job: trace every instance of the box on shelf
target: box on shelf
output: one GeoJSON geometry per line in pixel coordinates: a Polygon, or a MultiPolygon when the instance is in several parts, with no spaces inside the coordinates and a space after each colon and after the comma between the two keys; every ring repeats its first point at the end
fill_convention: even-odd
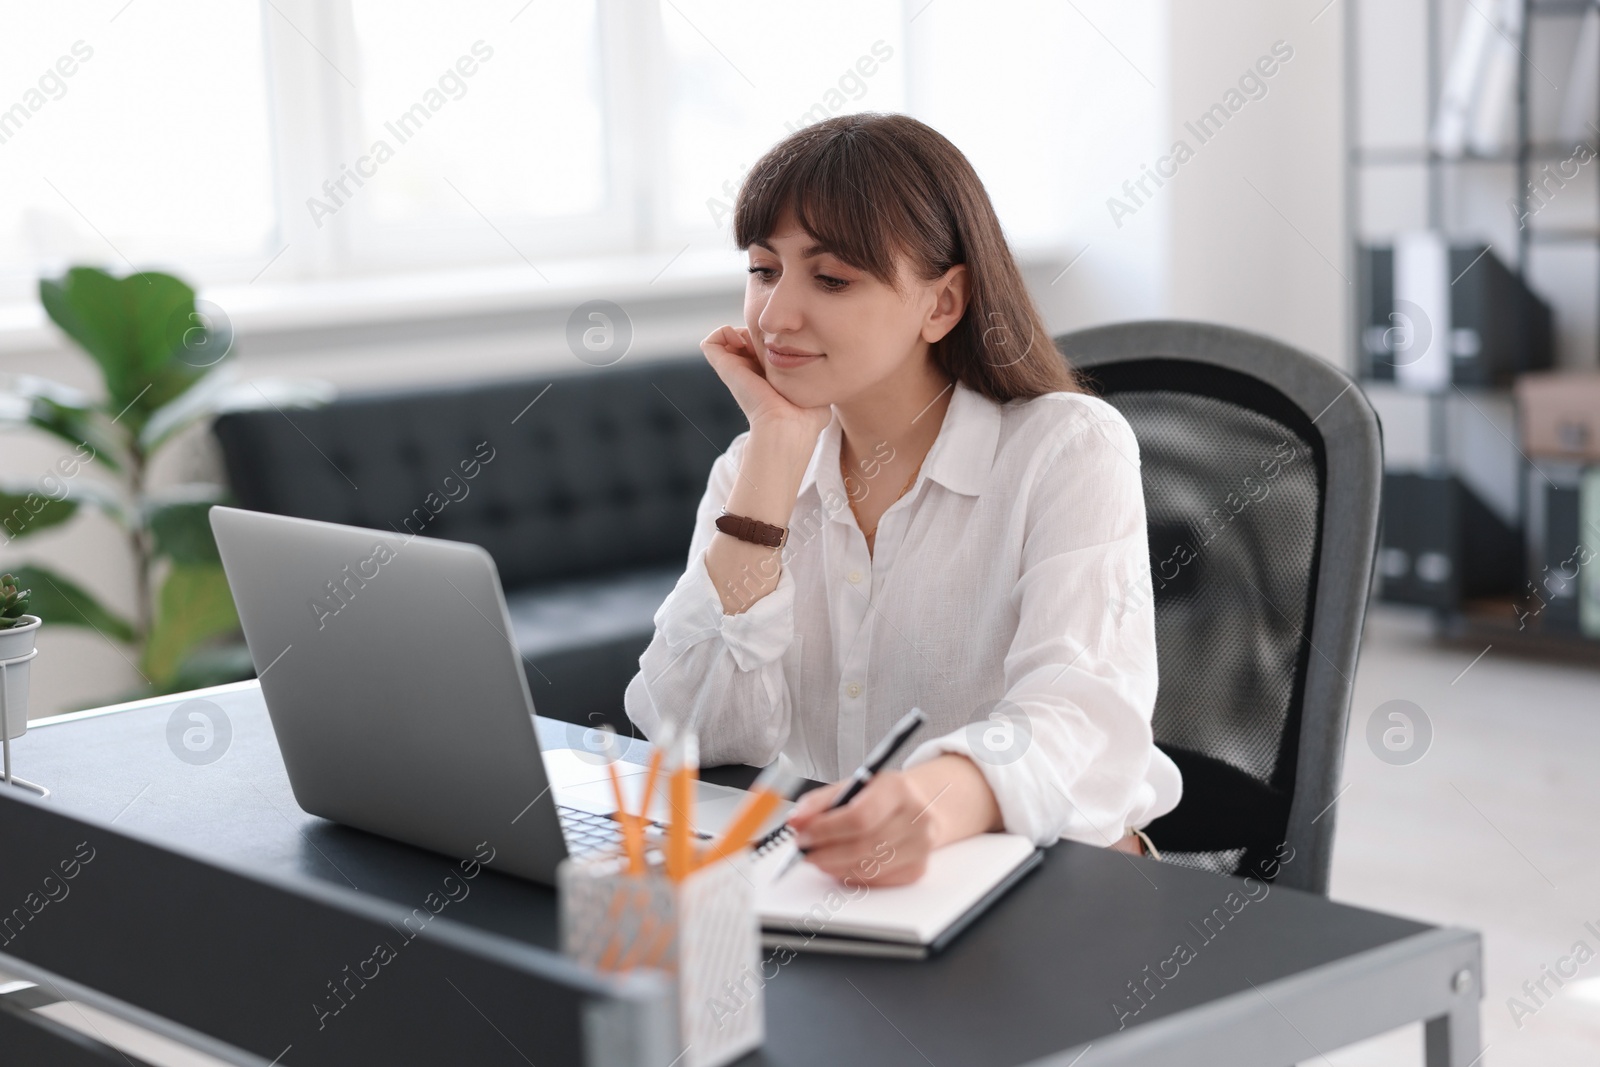
{"type": "Polygon", "coordinates": [[[1530,457],[1557,458],[1600,463],[1600,374],[1571,372],[1529,374],[1519,378],[1514,388],[1524,450],[1530,457]]]}
{"type": "Polygon", "coordinates": [[[1512,593],[1522,572],[1519,532],[1508,525],[1459,478],[1449,474],[1391,471],[1384,474],[1382,497],[1383,531],[1378,563],[1381,597],[1386,601],[1424,606],[1446,611],[1458,610],[1467,599],[1512,593]]]}
{"type": "Polygon", "coordinates": [[[1455,474],[1508,525],[1519,530],[1523,524],[1525,461],[1517,443],[1518,421],[1513,396],[1509,391],[1476,389],[1435,394],[1415,392],[1387,382],[1366,381],[1362,388],[1383,426],[1384,468],[1403,472],[1428,470],[1455,474]]]}
{"type": "Polygon", "coordinates": [[[1397,266],[1394,246],[1363,246],[1358,257],[1360,311],[1357,364],[1365,378],[1387,381],[1397,381],[1397,370],[1420,358],[1419,348],[1442,343],[1449,354],[1448,382],[1463,386],[1506,386],[1519,374],[1551,367],[1553,356],[1553,327],[1550,306],[1528,288],[1485,244],[1451,245],[1441,265],[1447,264],[1448,278],[1439,278],[1438,290],[1449,293],[1447,323],[1440,323],[1446,336],[1435,339],[1434,323],[1417,314],[1417,309],[1396,300],[1397,266]]]}

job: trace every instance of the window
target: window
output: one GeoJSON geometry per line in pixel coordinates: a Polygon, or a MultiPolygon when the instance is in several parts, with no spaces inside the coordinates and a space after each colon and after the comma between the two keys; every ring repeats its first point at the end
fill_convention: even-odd
{"type": "Polygon", "coordinates": [[[196,273],[226,272],[232,264],[257,263],[273,239],[276,223],[260,5],[253,0],[166,0],[122,9],[98,8],[92,18],[81,5],[11,4],[0,43],[0,299],[20,300],[33,291],[36,274],[72,262],[99,262],[117,270],[163,262],[196,273]]]}
{"type": "Polygon", "coordinates": [[[1142,162],[1154,162],[1156,114],[1163,111],[1164,58],[1158,53],[1164,30],[1154,6],[1101,1],[1063,4],[1056,0],[1009,0],[1005,4],[933,5],[917,22],[925,37],[917,58],[927,73],[914,112],[960,146],[980,175],[1014,246],[1060,244],[1068,234],[1097,233],[1106,218],[1105,201],[1142,162]]]}
{"type": "MultiPolygon", "coordinates": [[[[525,5],[441,4],[427,0],[351,0],[356,53],[351,74],[358,87],[356,118],[335,178],[360,169],[343,187],[351,193],[340,206],[318,197],[327,209],[353,208],[352,248],[359,260],[416,261],[456,252],[474,261],[550,253],[557,244],[581,253],[584,239],[610,245],[620,237],[613,215],[622,201],[610,175],[597,6],[594,0],[525,5]],[[553,220],[588,220],[592,225],[563,232],[548,225],[553,220]]],[[[327,218],[314,203],[307,210],[327,218]]]]}
{"type": "MultiPolygon", "coordinates": [[[[1015,241],[1062,244],[1111,175],[1126,171],[1127,129],[1152,125],[1137,72],[1068,6],[1029,0],[974,7],[902,0],[824,0],[804,5],[753,4],[739,0],[200,0],[138,1],[88,17],[71,5],[19,6],[0,44],[0,303],[29,299],[37,274],[73,262],[165,267],[203,283],[277,282],[471,266],[545,266],[564,258],[727,250],[733,196],[748,167],[793,128],[861,109],[916,113],[952,137],[973,159],[1015,241]]],[[[1116,6],[1083,0],[1082,8],[1147,63],[1151,21],[1120,16],[1116,6]]]]}
{"type": "Polygon", "coordinates": [[[866,110],[905,111],[904,15],[901,0],[847,0],[799,5],[752,4],[744,0],[661,0],[661,19],[669,92],[664,123],[667,131],[664,182],[661,192],[668,227],[690,237],[725,233],[734,193],[744,174],[772,145],[800,126],[829,116],[866,110]]]}

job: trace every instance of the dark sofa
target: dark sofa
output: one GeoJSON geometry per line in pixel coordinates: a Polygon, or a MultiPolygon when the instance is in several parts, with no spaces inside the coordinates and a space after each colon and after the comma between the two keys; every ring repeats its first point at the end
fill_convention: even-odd
{"type": "Polygon", "coordinates": [[[622,695],[653,632],[652,617],[685,566],[696,511],[712,462],[747,425],[742,413],[702,356],[493,383],[345,394],[321,409],[235,411],[217,418],[214,429],[238,505],[260,511],[477,543],[496,561],[538,713],[579,723],[609,722],[627,732],[622,695]]]}

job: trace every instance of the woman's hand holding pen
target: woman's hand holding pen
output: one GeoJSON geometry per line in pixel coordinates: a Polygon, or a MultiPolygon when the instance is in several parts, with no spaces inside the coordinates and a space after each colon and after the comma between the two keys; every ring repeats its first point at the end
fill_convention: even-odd
{"type": "Polygon", "coordinates": [[[886,886],[915,882],[925,872],[929,855],[940,846],[975,834],[1003,828],[998,805],[980,771],[965,756],[946,754],[904,771],[885,771],[874,776],[855,798],[839,810],[825,810],[847,783],[836,783],[811,791],[800,798],[786,820],[797,833],[797,845],[806,850],[805,859],[837,879],[886,886]]]}
{"type": "Polygon", "coordinates": [[[928,856],[936,846],[932,815],[922,812],[928,802],[905,772],[889,771],[875,776],[856,797],[840,809],[826,810],[846,783],[836,783],[815,789],[801,797],[787,819],[797,833],[796,843],[806,851],[805,859],[837,879],[885,886],[912,883],[924,873],[928,856]]]}

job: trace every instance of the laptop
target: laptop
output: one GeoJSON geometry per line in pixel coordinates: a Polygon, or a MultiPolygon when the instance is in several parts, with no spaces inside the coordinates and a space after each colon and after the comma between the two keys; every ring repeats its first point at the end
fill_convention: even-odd
{"type": "MultiPolygon", "coordinates": [[[[524,662],[516,647],[493,558],[479,546],[215,506],[210,522],[296,801],[307,813],[458,858],[493,856],[487,865],[550,886],[562,859],[614,846],[621,840],[609,767],[592,730],[571,726],[569,748],[542,751],[524,662]]],[[[696,787],[695,830],[704,839],[719,833],[744,801],[746,791],[702,782],[696,787]]],[[[627,804],[637,812],[647,770],[642,765],[618,761],[627,804]]],[[[667,812],[664,774],[651,801],[652,834],[660,834],[667,812]]],[[[784,805],[762,830],[780,825],[790,805],[784,805]]]]}

